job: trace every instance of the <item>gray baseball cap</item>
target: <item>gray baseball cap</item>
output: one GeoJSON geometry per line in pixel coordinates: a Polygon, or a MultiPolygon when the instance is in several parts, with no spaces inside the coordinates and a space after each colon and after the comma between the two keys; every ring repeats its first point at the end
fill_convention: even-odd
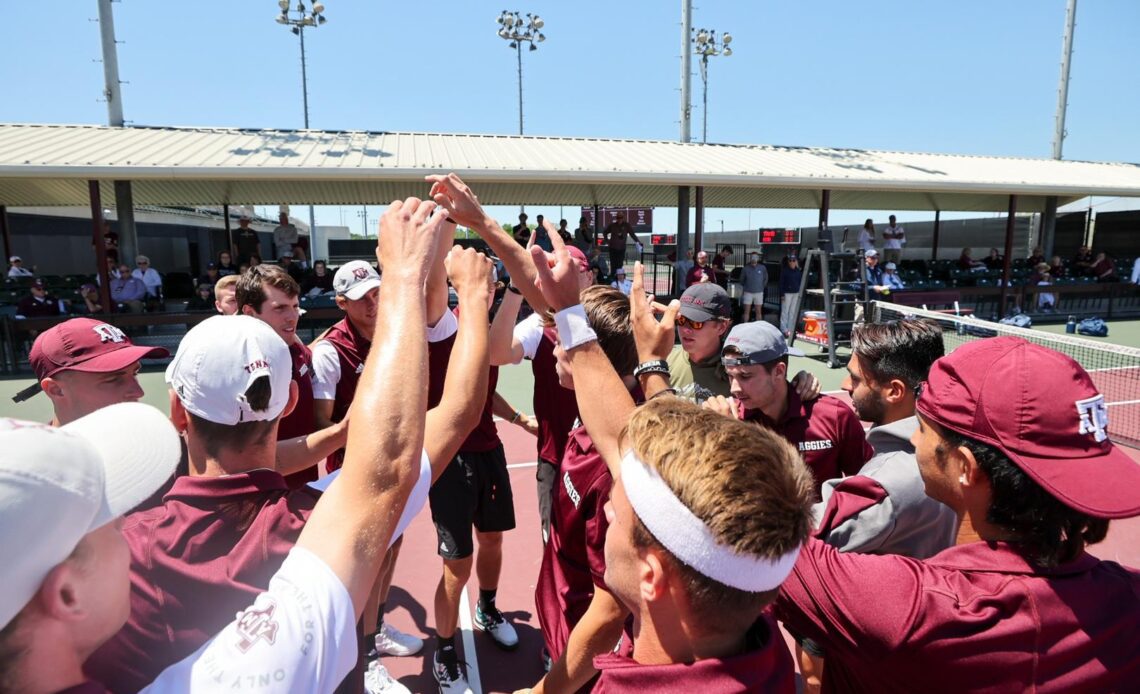
{"type": "Polygon", "coordinates": [[[788,347],[785,338],[777,327],[764,321],[754,321],[737,325],[730,330],[722,349],[722,363],[726,366],[744,366],[768,363],[785,355],[804,356],[803,352],[797,349],[788,347]],[[725,356],[725,351],[731,349],[738,353],[731,356],[725,356]]]}
{"type": "Polygon", "coordinates": [[[726,291],[718,285],[711,283],[692,284],[680,297],[681,304],[680,313],[687,319],[700,322],[711,320],[715,318],[730,318],[732,314],[731,301],[726,291]]]}
{"type": "Polygon", "coordinates": [[[371,264],[363,260],[355,260],[342,265],[334,275],[333,286],[336,293],[354,301],[360,299],[373,288],[380,286],[380,277],[371,264]]]}

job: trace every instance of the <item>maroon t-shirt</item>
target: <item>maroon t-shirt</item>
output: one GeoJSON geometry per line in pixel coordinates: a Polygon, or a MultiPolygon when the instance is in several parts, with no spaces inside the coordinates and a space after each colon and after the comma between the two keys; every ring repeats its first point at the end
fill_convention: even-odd
{"type": "MultiPolygon", "coordinates": [[[[497,384],[499,366],[490,366],[487,397],[479,423],[459,448],[459,452],[477,453],[490,451],[502,445],[493,416],[493,399],[497,384]]],[[[442,395],[447,366],[455,341],[455,334],[443,340],[429,343],[429,408],[437,404],[442,395]]],[[[458,308],[453,311],[458,316],[458,308]]]]}
{"type": "Polygon", "coordinates": [[[977,542],[951,547],[924,561],[893,555],[844,553],[814,538],[803,548],[791,576],[782,584],[774,612],[792,630],[821,644],[827,652],[823,684],[824,692],[1112,692],[1135,691],[1140,680],[1140,572],[1084,553],[1069,563],[1050,568],[1032,565],[1015,545],[1001,542],[977,542]]]}
{"type": "MultiPolygon", "coordinates": [[[[312,379],[312,354],[307,346],[295,340],[289,347],[292,363],[292,377],[298,388],[298,400],[292,412],[279,423],[277,440],[283,440],[308,435],[316,430],[314,414],[314,403],[312,379]]],[[[318,478],[317,464],[309,468],[285,477],[291,489],[301,486],[318,478]]]]}
{"type": "Polygon", "coordinates": [[[562,460],[568,437],[579,415],[575,392],[559,385],[555,364],[554,349],[558,335],[554,328],[545,328],[532,362],[532,370],[534,378],[533,411],[539,426],[537,445],[538,458],[556,466],[562,460]]]}
{"type": "MultiPolygon", "coordinates": [[[[352,403],[363,367],[371,346],[371,341],[364,337],[351,323],[347,316],[329,329],[323,338],[333,346],[338,356],[340,368],[340,378],[336,387],[331,422],[340,422],[347,414],[352,403]]],[[[329,473],[340,468],[343,463],[344,450],[340,449],[329,456],[326,462],[326,468],[329,473]]]]}
{"type": "Polygon", "coordinates": [[[775,423],[759,410],[745,410],[741,405],[739,411],[741,420],[757,422],[780,434],[797,448],[815,478],[815,495],[819,497],[821,484],[827,480],[858,473],[864,464],[873,454],[873,450],[866,440],[866,435],[854,410],[833,396],[824,395],[804,403],[789,384],[786,411],[781,421],[775,423]]]}
{"type": "Polygon", "coordinates": [[[233,620],[235,614],[249,606],[257,595],[268,589],[269,581],[295,543],[321,493],[309,487],[289,490],[283,477],[275,471],[261,469],[223,477],[178,477],[161,506],[126,517],[123,532],[131,553],[130,617],[123,628],[91,656],[84,667],[86,674],[116,692],[136,692],[156,678],[162,670],[194,652],[233,620]]]}
{"type": "Polygon", "coordinates": [[[594,657],[594,666],[600,670],[600,678],[592,692],[611,694],[622,692],[638,694],[738,694],[748,692],[770,692],[790,694],[796,691],[796,679],[793,661],[782,637],[771,620],[762,617],[751,628],[748,635],[749,650],[742,654],[725,658],[707,658],[688,664],[642,665],[627,657],[615,653],[594,657]]]}
{"type": "Polygon", "coordinates": [[[570,433],[552,496],[550,539],[545,546],[535,596],[536,610],[547,650],[553,660],[561,658],[571,631],[580,620],[591,602],[596,586],[605,589],[604,577],[605,569],[604,546],[608,524],[603,507],[609,498],[613,480],[605,463],[583,426],[570,433]]]}
{"type": "Polygon", "coordinates": [[[707,276],[710,282],[715,281],[715,277],[714,270],[707,265],[703,267],[695,265],[687,272],[685,286],[688,287],[701,282],[702,276],[707,276]]]}

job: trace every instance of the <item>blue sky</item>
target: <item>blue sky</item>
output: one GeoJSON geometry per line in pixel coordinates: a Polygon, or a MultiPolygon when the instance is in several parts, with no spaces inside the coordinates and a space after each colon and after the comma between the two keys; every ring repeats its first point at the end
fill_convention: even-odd
{"type": "MultiPolygon", "coordinates": [[[[710,67],[709,141],[811,145],[1017,156],[1050,156],[1065,0],[959,0],[948,2],[817,0],[813,2],[696,0],[693,26],[732,31],[734,56],[714,59],[710,67]]],[[[496,34],[495,19],[503,8],[538,13],[545,19],[547,40],[537,52],[524,54],[525,117],[527,134],[657,139],[678,138],[679,6],[677,0],[632,0],[621,2],[532,0],[508,5],[477,0],[438,0],[433,3],[326,0],[327,25],[307,33],[311,123],[315,128],[510,133],[517,128],[515,55],[496,34]]],[[[125,117],[137,124],[291,128],[302,125],[299,52],[296,37],[275,22],[276,0],[180,3],[169,0],[125,0],[114,4],[125,117]]],[[[105,123],[97,16],[95,0],[37,0],[10,4],[0,27],[0,81],[5,87],[0,122],[105,123]]],[[[1140,162],[1140,90],[1135,89],[1139,51],[1140,4],[1134,0],[1085,0],[1078,5],[1065,158],[1140,162]]],[[[708,210],[708,229],[772,225],[813,224],[814,211],[708,210]]],[[[359,208],[319,208],[318,223],[360,225],[359,208]]],[[[832,211],[832,223],[852,223],[887,211],[832,211]]],[[[694,74],[693,133],[700,134],[700,79],[694,74]]],[[[677,215],[663,208],[656,216],[657,231],[671,232],[677,215]]],[[[928,218],[926,213],[902,213],[901,220],[928,218]]],[[[557,218],[558,207],[530,209],[557,218]]]]}

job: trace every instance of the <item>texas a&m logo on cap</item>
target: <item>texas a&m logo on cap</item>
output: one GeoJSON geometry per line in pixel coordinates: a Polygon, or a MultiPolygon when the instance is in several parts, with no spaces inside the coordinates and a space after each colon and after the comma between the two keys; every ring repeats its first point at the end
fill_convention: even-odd
{"type": "Polygon", "coordinates": [[[104,323],[100,323],[91,328],[100,338],[101,343],[109,343],[107,342],[120,343],[125,342],[126,336],[124,332],[118,328],[112,325],[104,323]]]}
{"type": "Polygon", "coordinates": [[[1103,395],[1099,395],[1075,402],[1079,418],[1079,434],[1093,434],[1096,442],[1104,442],[1108,437],[1107,431],[1108,419],[1107,406],[1103,395]]]}
{"type": "Polygon", "coordinates": [[[236,629],[239,639],[236,647],[243,653],[247,653],[260,639],[274,645],[279,626],[278,622],[273,619],[277,604],[270,600],[264,609],[250,609],[243,612],[239,615],[236,624],[236,629]]]}
{"type": "Polygon", "coordinates": [[[369,275],[368,268],[364,267],[358,267],[353,269],[353,276],[355,280],[362,280],[366,279],[369,275]]]}

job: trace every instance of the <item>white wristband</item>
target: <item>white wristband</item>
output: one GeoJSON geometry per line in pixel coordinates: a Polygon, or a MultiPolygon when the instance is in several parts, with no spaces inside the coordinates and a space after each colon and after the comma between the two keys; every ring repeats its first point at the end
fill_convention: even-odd
{"type": "Polygon", "coordinates": [[[557,312],[554,317],[560,341],[565,350],[569,350],[587,343],[598,340],[595,332],[590,326],[583,306],[578,304],[557,312]]]}

